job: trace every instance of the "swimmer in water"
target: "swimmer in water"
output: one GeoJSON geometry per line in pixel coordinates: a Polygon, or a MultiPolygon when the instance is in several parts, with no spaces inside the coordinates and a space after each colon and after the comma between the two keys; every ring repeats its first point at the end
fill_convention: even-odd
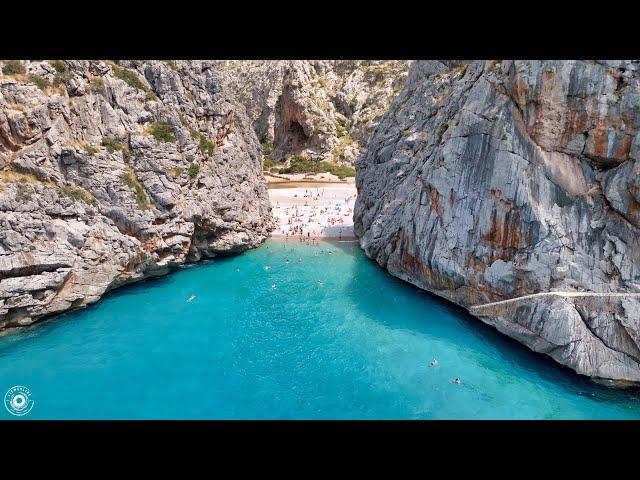
{"type": "Polygon", "coordinates": [[[238,272],[241,270],[238,268],[236,268],[235,271],[238,272]]]}
{"type": "Polygon", "coordinates": [[[265,267],[264,265],[264,270],[267,271],[271,268],[269,267],[271,266],[267,265],[265,267]]]}
{"type": "Polygon", "coordinates": [[[431,362],[431,366],[437,366],[438,364],[438,360],[434,358],[431,362]]]}
{"type": "Polygon", "coordinates": [[[457,384],[461,384],[461,379],[457,377],[453,380],[453,383],[457,384]]]}
{"type": "Polygon", "coordinates": [[[321,280],[317,280],[318,285],[322,286],[324,285],[324,281],[321,280]]]}
{"type": "Polygon", "coordinates": [[[271,287],[271,289],[276,289],[276,287],[277,289],[276,284],[272,284],[271,287]]]}
{"type": "Polygon", "coordinates": [[[196,297],[196,295],[192,294],[188,299],[187,301],[189,302],[193,301],[196,297]]]}
{"type": "Polygon", "coordinates": [[[289,259],[286,259],[285,262],[286,263],[288,264],[289,263],[289,259]]]}

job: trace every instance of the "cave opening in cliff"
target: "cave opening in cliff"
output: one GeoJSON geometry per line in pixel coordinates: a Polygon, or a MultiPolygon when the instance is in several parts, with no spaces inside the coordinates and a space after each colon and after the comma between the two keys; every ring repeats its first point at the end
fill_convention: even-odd
{"type": "Polygon", "coordinates": [[[304,148],[308,140],[308,138],[301,124],[295,120],[291,120],[288,125],[287,132],[286,142],[291,150],[300,150],[304,148]]]}
{"type": "Polygon", "coordinates": [[[291,145],[294,149],[301,148],[307,143],[308,138],[300,124],[293,119],[289,124],[289,136],[291,139],[291,145]]]}

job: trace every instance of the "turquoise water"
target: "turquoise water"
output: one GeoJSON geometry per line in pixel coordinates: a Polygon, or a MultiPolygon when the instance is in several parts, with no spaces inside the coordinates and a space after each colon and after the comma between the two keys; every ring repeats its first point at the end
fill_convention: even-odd
{"type": "MultiPolygon", "coordinates": [[[[365,257],[355,243],[325,243],[318,247],[273,241],[243,255],[186,268],[171,275],[115,291],[91,307],[0,338],[0,396],[14,384],[30,388],[35,405],[26,418],[61,419],[595,419],[640,418],[640,396],[596,386],[493,331],[464,312],[394,278],[365,257]],[[440,363],[430,367],[433,357],[440,363]],[[451,382],[459,376],[461,384],[451,382]]],[[[0,419],[15,418],[1,407],[0,419]]]]}

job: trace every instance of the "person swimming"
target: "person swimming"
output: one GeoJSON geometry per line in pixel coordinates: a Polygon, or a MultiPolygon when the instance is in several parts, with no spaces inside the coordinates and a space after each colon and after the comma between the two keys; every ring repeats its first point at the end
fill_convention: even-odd
{"type": "Polygon", "coordinates": [[[190,302],[194,300],[195,298],[196,300],[196,295],[192,294],[188,299],[187,301],[190,302]]]}
{"type": "Polygon", "coordinates": [[[265,267],[264,265],[264,270],[267,271],[271,268],[269,267],[271,266],[267,265],[265,267]]]}
{"type": "Polygon", "coordinates": [[[431,366],[437,366],[438,364],[438,360],[434,358],[431,362],[431,366]]]}
{"type": "Polygon", "coordinates": [[[272,290],[277,288],[276,284],[272,284],[271,287],[272,290]]]}
{"type": "Polygon", "coordinates": [[[453,380],[454,385],[455,384],[461,384],[461,379],[457,377],[453,380]]]}

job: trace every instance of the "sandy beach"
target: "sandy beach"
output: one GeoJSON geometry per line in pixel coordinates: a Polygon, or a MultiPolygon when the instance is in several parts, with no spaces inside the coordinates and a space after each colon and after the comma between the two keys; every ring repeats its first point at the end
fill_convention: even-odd
{"type": "Polygon", "coordinates": [[[357,192],[353,178],[345,182],[304,182],[288,181],[285,188],[279,183],[269,183],[269,195],[273,210],[273,214],[277,221],[277,226],[271,235],[275,237],[301,238],[305,240],[324,238],[354,239],[353,224],[353,210],[357,192]]]}

